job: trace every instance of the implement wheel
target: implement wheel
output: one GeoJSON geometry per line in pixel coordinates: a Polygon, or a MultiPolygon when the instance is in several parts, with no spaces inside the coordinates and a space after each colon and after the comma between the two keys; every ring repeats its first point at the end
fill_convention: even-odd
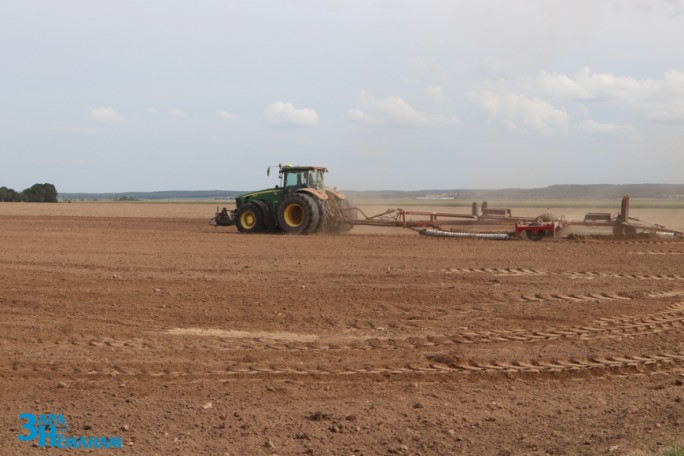
{"type": "Polygon", "coordinates": [[[296,193],[288,196],[283,200],[278,209],[278,223],[283,232],[290,234],[309,234],[314,232],[318,229],[320,221],[320,216],[319,207],[312,197],[308,195],[300,193],[296,193]]]}
{"type": "Polygon", "coordinates": [[[539,230],[536,234],[531,230],[526,230],[525,233],[529,240],[534,241],[538,241],[542,240],[545,236],[546,232],[542,230],[539,230]]]}
{"type": "Polygon", "coordinates": [[[243,205],[238,211],[236,220],[236,224],[238,231],[246,233],[254,233],[264,231],[264,214],[257,204],[252,202],[243,205]]]}

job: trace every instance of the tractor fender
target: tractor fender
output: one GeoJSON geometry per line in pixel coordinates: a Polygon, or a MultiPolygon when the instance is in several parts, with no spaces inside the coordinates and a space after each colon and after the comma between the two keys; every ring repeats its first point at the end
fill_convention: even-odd
{"type": "Polygon", "coordinates": [[[327,200],[328,196],[324,190],[321,190],[309,188],[304,188],[297,190],[296,193],[306,193],[319,200],[327,200]]]}

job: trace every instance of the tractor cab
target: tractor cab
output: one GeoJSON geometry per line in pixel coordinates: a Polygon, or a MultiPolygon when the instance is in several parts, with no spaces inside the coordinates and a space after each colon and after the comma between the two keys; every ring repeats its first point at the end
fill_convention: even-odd
{"type": "Polygon", "coordinates": [[[321,190],[325,189],[324,174],[328,170],[323,167],[311,167],[291,166],[288,165],[279,167],[279,175],[281,182],[281,186],[285,193],[291,193],[303,188],[308,188],[317,190],[321,190]]]}

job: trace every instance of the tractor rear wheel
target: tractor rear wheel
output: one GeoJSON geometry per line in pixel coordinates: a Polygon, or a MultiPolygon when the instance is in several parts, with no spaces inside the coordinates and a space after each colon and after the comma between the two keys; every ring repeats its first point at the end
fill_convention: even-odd
{"type": "Polygon", "coordinates": [[[347,232],[353,228],[351,221],[356,219],[357,216],[355,208],[354,210],[347,199],[333,198],[329,200],[331,219],[328,223],[328,231],[337,234],[347,232]]]}
{"type": "Polygon", "coordinates": [[[320,214],[318,206],[314,199],[308,195],[301,193],[296,193],[288,196],[281,203],[277,211],[278,223],[283,232],[290,234],[309,234],[314,232],[318,229],[320,221],[320,214]]]}
{"type": "Polygon", "coordinates": [[[352,206],[348,199],[338,201],[339,210],[342,215],[342,221],[338,225],[338,232],[341,233],[350,231],[354,227],[352,221],[357,219],[358,215],[358,210],[352,206]]]}
{"type": "Polygon", "coordinates": [[[264,214],[258,205],[253,202],[252,203],[248,203],[241,206],[237,213],[236,224],[238,231],[246,233],[254,233],[264,231],[264,214]]]}

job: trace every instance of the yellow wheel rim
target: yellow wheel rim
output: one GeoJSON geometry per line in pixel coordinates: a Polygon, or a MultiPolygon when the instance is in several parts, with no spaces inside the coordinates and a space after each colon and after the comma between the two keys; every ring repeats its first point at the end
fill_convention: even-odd
{"type": "Polygon", "coordinates": [[[243,228],[248,229],[254,228],[256,224],[256,217],[253,211],[247,211],[243,212],[240,218],[240,222],[243,228]]]}
{"type": "Polygon", "coordinates": [[[304,220],[304,210],[299,204],[293,203],[286,207],[283,214],[285,222],[289,227],[296,227],[302,224],[304,220]]]}

